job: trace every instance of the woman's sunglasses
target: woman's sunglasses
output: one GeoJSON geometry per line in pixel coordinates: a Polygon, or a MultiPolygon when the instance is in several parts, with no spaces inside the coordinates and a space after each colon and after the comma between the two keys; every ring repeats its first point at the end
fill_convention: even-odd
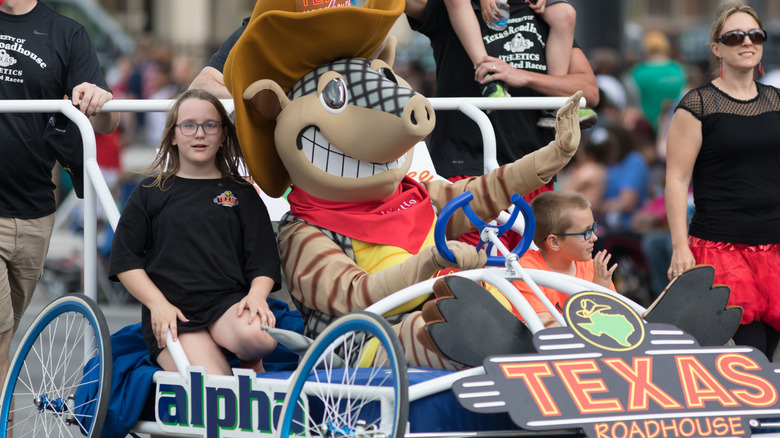
{"type": "Polygon", "coordinates": [[[728,46],[736,46],[742,44],[746,36],[748,36],[753,44],[762,44],[767,40],[768,36],[766,30],[758,28],[760,29],[753,29],[747,32],[739,30],[735,30],[724,33],[717,40],[728,46]]]}

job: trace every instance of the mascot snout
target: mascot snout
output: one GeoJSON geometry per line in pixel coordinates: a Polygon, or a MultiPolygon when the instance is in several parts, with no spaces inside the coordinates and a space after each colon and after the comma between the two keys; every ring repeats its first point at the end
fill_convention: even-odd
{"type": "Polygon", "coordinates": [[[408,131],[412,135],[425,137],[432,131],[435,124],[435,116],[430,102],[424,97],[420,95],[415,95],[410,100],[405,107],[403,113],[403,120],[408,131]]]}

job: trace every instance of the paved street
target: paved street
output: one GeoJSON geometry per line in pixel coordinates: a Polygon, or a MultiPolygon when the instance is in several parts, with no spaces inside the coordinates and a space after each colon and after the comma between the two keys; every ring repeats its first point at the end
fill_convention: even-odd
{"type": "MultiPolygon", "coordinates": [[[[47,277],[52,271],[44,272],[45,279],[53,279],[49,283],[54,283],[57,287],[50,286],[53,292],[48,294],[43,280],[37,290],[28,309],[24,314],[18,330],[13,339],[11,352],[15,352],[16,347],[33,320],[46,305],[55,297],[60,295],[66,291],[79,288],[80,278],[80,273],[76,272],[71,275],[61,275],[54,277],[47,277]],[[75,278],[75,284],[71,281],[69,277],[75,278]],[[63,278],[68,278],[66,283],[63,278]]],[[[80,261],[81,248],[83,247],[83,237],[73,233],[64,227],[54,230],[47,259],[47,265],[54,261],[61,261],[71,258],[80,261]]],[[[123,327],[140,321],[140,308],[138,304],[117,306],[119,305],[101,304],[101,309],[105,316],[112,334],[123,327]]]]}
{"type": "MultiPolygon", "coordinates": [[[[110,332],[113,333],[126,326],[140,321],[140,305],[135,305],[111,306],[103,304],[101,309],[108,323],[110,332]]],[[[12,341],[11,352],[15,352],[18,344],[32,321],[48,303],[48,297],[43,293],[36,293],[32,303],[23,317],[19,328],[12,341]]]]}

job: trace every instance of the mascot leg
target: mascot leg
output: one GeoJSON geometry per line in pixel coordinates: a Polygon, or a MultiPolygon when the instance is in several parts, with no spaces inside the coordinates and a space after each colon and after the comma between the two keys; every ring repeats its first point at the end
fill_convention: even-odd
{"type": "Polygon", "coordinates": [[[533,343],[533,335],[523,322],[507,310],[481,285],[471,280],[456,276],[447,276],[438,279],[434,284],[433,288],[436,299],[426,302],[421,312],[422,318],[426,323],[418,333],[418,340],[424,345],[452,361],[471,367],[481,366],[485,358],[492,355],[536,353],[533,343]]]}
{"type": "MultiPolygon", "coordinates": [[[[406,360],[409,366],[427,367],[451,370],[461,370],[465,368],[464,366],[451,361],[439,355],[435,352],[425,347],[417,338],[417,332],[423,328],[425,324],[420,311],[409,314],[403,321],[393,327],[398,336],[404,351],[406,360]]],[[[380,348],[375,355],[374,366],[381,366],[386,360],[386,355],[383,349],[380,348]]]]}

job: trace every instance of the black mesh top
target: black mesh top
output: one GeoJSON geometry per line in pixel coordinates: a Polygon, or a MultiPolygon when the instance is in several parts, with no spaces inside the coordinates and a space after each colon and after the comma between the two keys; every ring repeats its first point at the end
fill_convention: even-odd
{"type": "Polygon", "coordinates": [[[695,164],[692,178],[696,210],[689,231],[692,236],[713,241],[756,245],[780,242],[780,89],[757,83],[757,96],[745,101],[732,98],[709,83],[686,93],[677,108],[689,111],[702,123],[702,145],[695,164]]]}

